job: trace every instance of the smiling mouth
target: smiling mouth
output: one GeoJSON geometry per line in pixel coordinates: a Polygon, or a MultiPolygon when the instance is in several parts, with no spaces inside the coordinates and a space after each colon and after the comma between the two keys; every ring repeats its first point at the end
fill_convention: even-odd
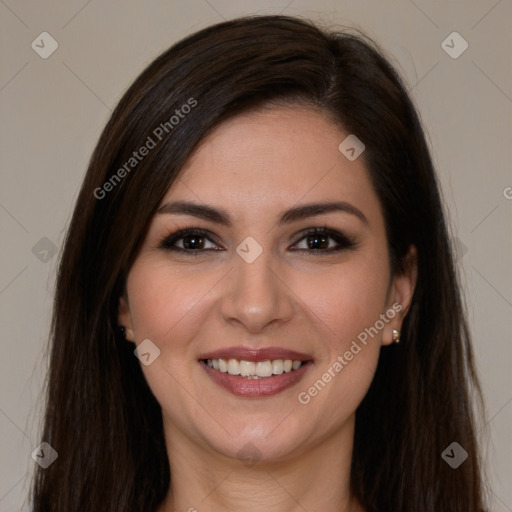
{"type": "Polygon", "coordinates": [[[294,360],[290,359],[281,359],[258,361],[250,361],[234,359],[220,359],[207,359],[201,360],[211,368],[221,373],[227,373],[234,376],[238,376],[242,378],[255,380],[266,379],[285,373],[291,373],[297,370],[309,361],[294,360]]]}

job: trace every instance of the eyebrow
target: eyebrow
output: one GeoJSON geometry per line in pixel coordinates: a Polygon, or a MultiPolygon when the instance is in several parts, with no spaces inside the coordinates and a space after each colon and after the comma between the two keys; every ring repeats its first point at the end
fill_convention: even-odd
{"type": "MultiPolygon", "coordinates": [[[[368,221],[364,214],[354,206],[346,202],[335,202],[313,203],[295,207],[281,213],[278,221],[278,225],[286,225],[307,218],[318,215],[336,212],[344,212],[358,217],[365,225],[369,225],[368,221]]],[[[224,226],[231,227],[232,223],[229,215],[225,210],[204,204],[182,201],[176,201],[164,204],[157,210],[157,214],[181,214],[193,216],[207,220],[224,226]]]]}

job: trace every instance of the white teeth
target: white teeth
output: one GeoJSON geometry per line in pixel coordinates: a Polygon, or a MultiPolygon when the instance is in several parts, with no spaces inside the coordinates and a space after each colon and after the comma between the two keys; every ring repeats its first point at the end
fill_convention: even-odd
{"type": "Polygon", "coordinates": [[[293,360],[292,368],[293,370],[297,370],[301,365],[301,361],[299,361],[295,360],[294,362],[293,360]]]}
{"type": "Polygon", "coordinates": [[[240,365],[238,361],[234,359],[229,359],[227,366],[228,373],[232,375],[239,375],[240,373],[240,365]]]}
{"type": "Polygon", "coordinates": [[[239,364],[240,364],[240,374],[243,376],[251,376],[256,374],[256,366],[255,362],[242,360],[239,364]]]}
{"type": "Polygon", "coordinates": [[[221,359],[207,359],[207,365],[216,370],[233,375],[240,375],[241,377],[254,379],[261,378],[267,378],[273,375],[279,375],[285,372],[287,373],[298,369],[302,366],[303,362],[299,360],[284,360],[280,359],[271,361],[269,360],[256,362],[243,360],[229,359],[230,360],[221,359]]]}
{"type": "Polygon", "coordinates": [[[262,362],[257,362],[256,367],[256,375],[259,377],[270,377],[272,374],[272,365],[271,361],[264,361],[262,362]]]}
{"type": "Polygon", "coordinates": [[[274,360],[272,363],[272,368],[273,374],[274,374],[278,375],[283,373],[284,369],[284,367],[283,360],[274,360]]]}

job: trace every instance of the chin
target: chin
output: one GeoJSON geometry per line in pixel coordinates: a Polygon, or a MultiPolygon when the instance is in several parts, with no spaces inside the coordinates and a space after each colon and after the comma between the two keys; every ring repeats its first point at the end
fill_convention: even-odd
{"type": "Polygon", "coordinates": [[[309,437],[303,427],[301,431],[301,437],[295,430],[294,422],[286,423],[290,420],[291,415],[280,425],[283,419],[279,418],[279,422],[273,421],[264,421],[261,417],[253,422],[239,425],[235,428],[227,428],[228,432],[219,439],[205,438],[206,442],[216,451],[226,457],[239,460],[248,465],[253,465],[257,463],[271,463],[283,461],[294,457],[304,450],[309,437]]]}

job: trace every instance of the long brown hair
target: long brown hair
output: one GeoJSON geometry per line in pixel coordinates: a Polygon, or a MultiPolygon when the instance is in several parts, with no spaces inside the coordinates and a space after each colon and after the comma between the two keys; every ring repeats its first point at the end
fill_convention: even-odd
{"type": "Polygon", "coordinates": [[[178,42],[147,67],[120,100],[96,146],[76,204],[59,267],[52,326],[46,409],[42,438],[58,452],[58,459],[46,469],[37,468],[31,494],[34,512],[155,511],[169,489],[171,475],[164,442],[161,409],[146,382],[132,346],[119,336],[116,323],[118,303],[125,279],[159,203],[195,147],[211,130],[229,117],[269,102],[298,103],[320,109],[348,133],[356,134],[365,144],[364,158],[384,214],[392,274],[403,272],[407,248],[414,243],[418,253],[418,278],[410,310],[404,320],[401,344],[383,348],[373,383],[357,411],[351,478],[352,491],[369,512],[480,512],[484,509],[481,473],[471,401],[473,393],[482,403],[463,302],[440,190],[418,115],[398,74],[374,43],[358,33],[322,30],[309,21],[283,16],[256,16],[231,20],[209,27],[178,42]],[[440,455],[455,440],[469,454],[466,460],[455,470],[440,455]],[[152,145],[143,157],[135,158],[133,152],[152,145]]]}

